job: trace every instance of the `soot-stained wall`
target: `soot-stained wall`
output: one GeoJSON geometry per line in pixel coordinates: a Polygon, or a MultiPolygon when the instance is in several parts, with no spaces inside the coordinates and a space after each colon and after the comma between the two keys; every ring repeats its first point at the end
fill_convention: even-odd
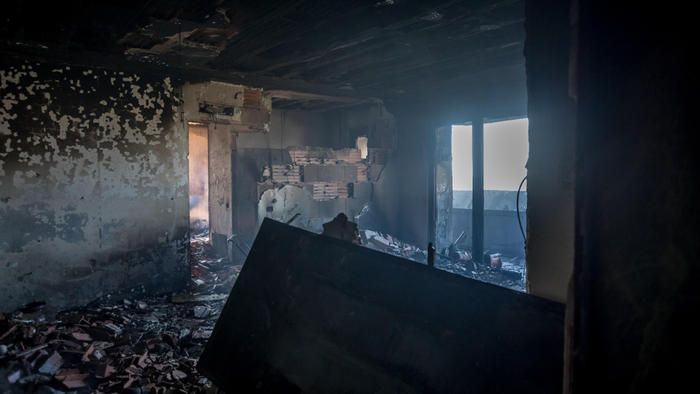
{"type": "Polygon", "coordinates": [[[580,3],[578,95],[576,206],[576,244],[573,369],[570,393],[584,393],[599,390],[621,393],[683,392],[697,385],[697,355],[700,351],[700,340],[695,319],[700,306],[700,249],[699,168],[697,120],[697,69],[689,39],[696,34],[695,15],[681,8],[639,3],[632,7],[622,3],[588,1],[580,3]]]}
{"type": "Polygon", "coordinates": [[[525,49],[527,76],[529,131],[529,157],[527,166],[528,176],[527,236],[528,292],[560,302],[566,302],[567,289],[574,263],[574,200],[575,133],[576,113],[574,93],[570,88],[570,6],[568,2],[555,0],[533,0],[526,2],[527,34],[525,49]]]}
{"type": "Polygon", "coordinates": [[[131,73],[6,59],[0,67],[0,260],[0,310],[10,310],[27,302],[43,300],[53,307],[77,305],[116,291],[135,290],[151,292],[170,291],[184,286],[189,274],[187,259],[188,214],[187,167],[187,136],[179,115],[179,101],[171,79],[161,76],[135,75],[131,73]]]}

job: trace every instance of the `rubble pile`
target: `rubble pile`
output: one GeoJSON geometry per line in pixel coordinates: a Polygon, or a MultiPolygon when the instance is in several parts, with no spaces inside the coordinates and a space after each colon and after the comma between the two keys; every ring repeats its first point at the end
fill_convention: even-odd
{"type": "Polygon", "coordinates": [[[370,248],[401,257],[422,263],[426,263],[427,259],[427,252],[411,244],[403,242],[393,236],[370,230],[361,230],[362,244],[370,248]]]}
{"type": "Polygon", "coordinates": [[[200,237],[192,242],[192,292],[111,302],[108,297],[87,307],[61,312],[51,319],[46,319],[42,313],[42,302],[31,305],[10,314],[0,314],[0,392],[30,392],[53,393],[70,392],[199,393],[216,391],[209,381],[196,371],[196,363],[212,330],[240,268],[228,266],[224,260],[212,258],[206,240],[200,237]]]}
{"type": "Polygon", "coordinates": [[[467,262],[451,260],[442,256],[438,256],[441,258],[436,258],[435,267],[450,272],[474,279],[494,284],[521,292],[525,292],[525,260],[521,258],[513,258],[507,262],[503,262],[501,268],[494,268],[486,264],[474,264],[471,260],[467,262]]]}
{"type": "Polygon", "coordinates": [[[217,258],[209,241],[208,235],[200,235],[191,239],[190,244],[191,278],[191,290],[193,294],[229,293],[243,265],[232,265],[226,258],[217,258]]]}
{"type": "Polygon", "coordinates": [[[198,238],[204,238],[208,237],[209,231],[208,221],[207,220],[195,218],[190,223],[191,239],[198,238]]]}
{"type": "MultiPolygon", "coordinates": [[[[525,292],[525,260],[521,257],[513,257],[509,258],[496,253],[485,252],[484,261],[475,261],[469,252],[457,250],[451,252],[445,251],[436,254],[435,267],[453,273],[515,290],[525,292]],[[491,255],[497,256],[499,264],[491,264],[491,255]]],[[[360,231],[363,246],[390,254],[409,259],[420,263],[427,264],[427,252],[413,245],[401,241],[391,235],[369,230],[360,231]]]]}

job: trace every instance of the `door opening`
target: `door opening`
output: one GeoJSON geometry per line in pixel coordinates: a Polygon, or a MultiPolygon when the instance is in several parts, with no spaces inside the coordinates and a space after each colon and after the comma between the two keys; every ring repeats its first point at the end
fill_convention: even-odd
{"type": "MultiPolygon", "coordinates": [[[[231,264],[226,251],[231,226],[230,199],[232,177],[231,168],[231,143],[220,139],[227,139],[231,134],[197,123],[190,123],[188,132],[189,136],[189,199],[190,247],[189,254],[191,278],[190,291],[200,295],[229,292],[236,280],[241,266],[231,264]]],[[[218,313],[216,308],[203,307],[195,310],[195,317],[205,317],[212,313],[218,313]]]]}
{"type": "Polygon", "coordinates": [[[208,131],[207,127],[189,125],[189,152],[188,156],[189,164],[189,212],[190,234],[192,239],[200,237],[209,237],[209,203],[208,148],[208,131]]]}

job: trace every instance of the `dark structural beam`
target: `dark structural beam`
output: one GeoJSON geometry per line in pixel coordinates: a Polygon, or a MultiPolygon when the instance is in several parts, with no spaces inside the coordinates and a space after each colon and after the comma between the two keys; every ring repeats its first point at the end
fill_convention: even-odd
{"type": "Polygon", "coordinates": [[[484,147],[483,120],[481,117],[476,117],[472,124],[473,185],[472,216],[472,250],[475,261],[480,262],[483,255],[484,225],[484,156],[483,151],[484,147]]]}

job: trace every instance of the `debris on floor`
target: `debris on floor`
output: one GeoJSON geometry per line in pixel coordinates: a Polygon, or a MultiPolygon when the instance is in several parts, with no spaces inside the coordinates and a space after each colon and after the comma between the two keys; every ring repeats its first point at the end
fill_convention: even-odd
{"type": "MultiPolygon", "coordinates": [[[[525,293],[525,261],[523,257],[506,257],[499,253],[486,252],[484,261],[474,261],[469,252],[455,248],[436,253],[435,267],[456,274],[494,284],[525,293]]],[[[362,245],[376,250],[415,261],[420,263],[427,264],[427,251],[398,239],[390,235],[371,230],[361,230],[362,245]]]]}
{"type": "Polygon", "coordinates": [[[208,235],[198,235],[191,239],[190,243],[191,279],[191,284],[192,292],[198,294],[211,294],[215,293],[228,294],[232,288],[240,270],[243,265],[231,265],[226,258],[217,258],[209,241],[208,235]]]}
{"type": "Polygon", "coordinates": [[[370,230],[362,230],[360,232],[362,239],[362,245],[366,246],[370,248],[391,254],[397,256],[413,260],[422,263],[426,263],[427,259],[427,252],[419,248],[407,243],[405,243],[387,234],[383,234],[379,232],[370,230]]]}
{"type": "Polygon", "coordinates": [[[197,372],[195,366],[241,267],[228,264],[225,260],[214,257],[207,238],[200,236],[191,241],[192,273],[192,292],[139,299],[125,299],[119,302],[110,301],[108,297],[87,307],[61,312],[53,319],[46,319],[42,314],[42,303],[27,307],[10,314],[0,314],[0,392],[109,392],[160,393],[171,392],[194,393],[212,392],[216,390],[207,379],[197,372]],[[11,385],[6,390],[4,380],[11,385]]]}
{"type": "MultiPolygon", "coordinates": [[[[191,238],[190,250],[192,278],[188,292],[157,297],[126,299],[116,302],[107,297],[86,307],[62,312],[49,320],[42,315],[43,302],[35,302],[9,314],[0,314],[0,392],[42,392],[50,393],[73,392],[177,392],[198,393],[216,391],[210,381],[197,372],[195,367],[242,266],[229,264],[227,260],[215,256],[205,230],[191,238]]],[[[524,260],[507,258],[497,253],[488,254],[483,263],[474,264],[468,252],[457,250],[450,255],[437,254],[436,268],[524,292],[524,260]]],[[[426,264],[426,251],[386,234],[364,229],[360,234],[363,246],[426,264]]]]}

